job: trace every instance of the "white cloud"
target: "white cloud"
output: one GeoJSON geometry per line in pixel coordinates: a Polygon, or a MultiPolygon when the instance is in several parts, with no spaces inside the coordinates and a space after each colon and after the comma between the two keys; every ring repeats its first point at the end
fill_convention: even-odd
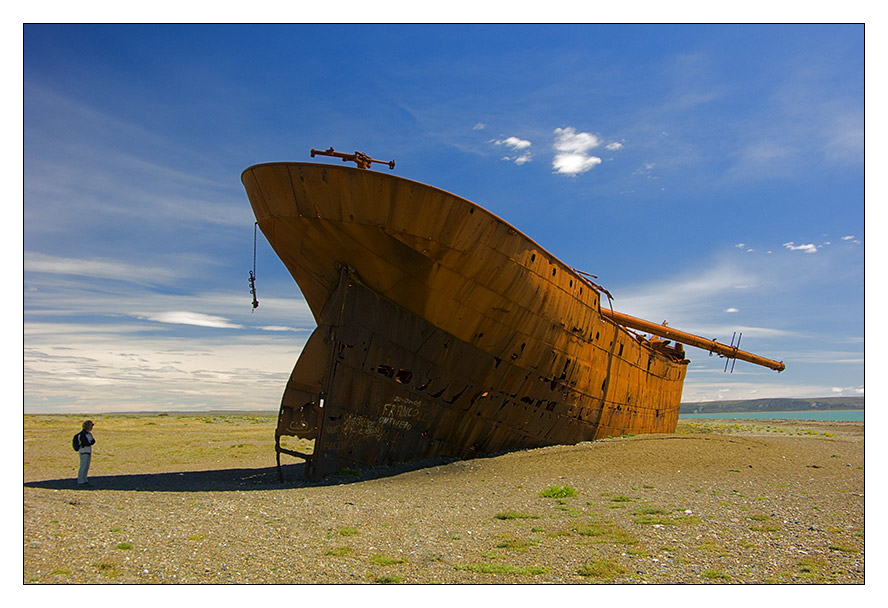
{"type": "Polygon", "coordinates": [[[593,156],[586,156],[579,154],[573,154],[561,153],[556,155],[553,161],[553,167],[557,173],[572,175],[577,175],[585,172],[593,168],[602,162],[601,158],[593,156]]]}
{"type": "Polygon", "coordinates": [[[486,124],[481,122],[478,122],[473,128],[473,130],[482,130],[486,128],[486,124]]]}
{"type": "Polygon", "coordinates": [[[241,329],[243,326],[232,322],[224,317],[186,311],[168,311],[164,312],[142,313],[133,313],[135,317],[155,322],[172,324],[191,325],[206,327],[219,328],[241,329]]]}
{"type": "Polygon", "coordinates": [[[731,307],[726,309],[725,308],[724,312],[729,313],[736,313],[740,310],[734,307],[731,307]]]}
{"type": "Polygon", "coordinates": [[[615,151],[616,150],[622,149],[623,145],[622,143],[618,142],[613,142],[605,146],[607,150],[615,151]]]}
{"type": "Polygon", "coordinates": [[[132,281],[138,276],[137,282],[167,281],[177,277],[178,273],[168,268],[158,267],[142,267],[104,258],[68,258],[49,255],[31,251],[24,251],[24,272],[39,273],[132,281]]]}
{"type": "Polygon", "coordinates": [[[602,162],[601,158],[590,154],[590,151],[602,145],[603,142],[600,137],[594,134],[583,132],[577,133],[575,129],[571,127],[555,128],[555,140],[553,147],[555,154],[553,161],[553,167],[558,174],[576,175],[588,171],[602,162]]]}
{"type": "Polygon", "coordinates": [[[520,152],[520,154],[513,156],[505,155],[502,159],[512,161],[519,165],[521,165],[532,160],[532,155],[530,151],[532,144],[529,140],[522,139],[514,136],[511,136],[505,139],[493,141],[494,145],[507,147],[516,152],[520,152]]]}
{"type": "Polygon", "coordinates": [[[863,386],[858,387],[833,387],[832,390],[833,393],[847,395],[847,394],[854,395],[864,395],[865,391],[863,386]]]}
{"type": "Polygon", "coordinates": [[[532,145],[530,141],[518,138],[519,137],[511,136],[503,140],[498,140],[494,142],[497,145],[504,145],[513,149],[514,150],[522,150],[528,148],[532,145]]]}
{"type": "Polygon", "coordinates": [[[819,250],[816,245],[810,243],[806,244],[795,245],[794,242],[788,242],[783,244],[783,246],[792,251],[802,251],[806,253],[815,253],[819,250]]]}
{"type": "Polygon", "coordinates": [[[263,331],[280,332],[295,332],[308,331],[306,330],[292,327],[288,326],[272,325],[258,327],[263,331]]]}

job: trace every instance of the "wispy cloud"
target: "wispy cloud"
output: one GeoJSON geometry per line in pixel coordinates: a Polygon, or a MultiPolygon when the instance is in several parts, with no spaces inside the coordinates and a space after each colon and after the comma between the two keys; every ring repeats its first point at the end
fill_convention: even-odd
{"type": "Polygon", "coordinates": [[[160,323],[187,325],[216,328],[239,329],[244,327],[239,324],[233,323],[228,319],[218,316],[186,311],[166,311],[168,312],[145,313],[134,313],[134,317],[160,323]]]}
{"type": "Polygon", "coordinates": [[[838,395],[864,395],[865,391],[863,386],[859,386],[857,387],[833,387],[832,392],[838,395]]]}
{"type": "Polygon", "coordinates": [[[818,251],[818,247],[812,243],[796,245],[792,242],[788,242],[783,244],[784,247],[792,251],[802,251],[806,253],[815,253],[818,251]]]}
{"type": "Polygon", "coordinates": [[[502,140],[497,140],[493,141],[494,145],[506,147],[517,154],[504,156],[503,160],[513,161],[516,165],[521,165],[532,160],[532,155],[530,150],[532,143],[528,140],[522,139],[514,136],[510,136],[502,140]]]}
{"type": "Polygon", "coordinates": [[[670,324],[674,321],[685,323],[700,319],[702,310],[724,310],[724,307],[713,306],[713,302],[724,296],[753,289],[760,283],[760,279],[752,272],[739,266],[722,261],[700,271],[682,276],[672,276],[650,283],[631,287],[615,294],[615,307],[626,313],[655,320],[657,315],[671,315],[670,324]]]}
{"type": "Polygon", "coordinates": [[[106,258],[80,258],[55,256],[32,251],[24,251],[24,268],[25,272],[119,280],[143,283],[160,282],[169,282],[181,276],[179,272],[169,267],[149,266],[142,266],[106,258]]]}

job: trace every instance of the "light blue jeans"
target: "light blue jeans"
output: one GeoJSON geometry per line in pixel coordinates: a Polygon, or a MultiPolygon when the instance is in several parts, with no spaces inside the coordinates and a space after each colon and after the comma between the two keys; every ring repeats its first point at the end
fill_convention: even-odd
{"type": "Polygon", "coordinates": [[[82,485],[87,483],[87,476],[90,465],[91,459],[91,453],[80,453],[80,466],[78,474],[78,485],[82,485]]]}

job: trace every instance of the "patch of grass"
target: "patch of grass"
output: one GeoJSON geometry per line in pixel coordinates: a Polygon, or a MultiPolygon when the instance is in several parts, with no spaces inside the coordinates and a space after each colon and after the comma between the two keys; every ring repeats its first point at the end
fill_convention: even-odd
{"type": "Polygon", "coordinates": [[[760,514],[755,514],[747,517],[747,519],[754,521],[766,521],[771,518],[769,517],[771,516],[760,514]]]}
{"type": "Polygon", "coordinates": [[[399,558],[394,558],[382,553],[378,553],[371,556],[370,560],[374,565],[381,566],[389,566],[404,563],[406,560],[399,558]]]}
{"type": "Polygon", "coordinates": [[[699,549],[708,553],[716,554],[719,557],[724,557],[728,555],[728,554],[722,546],[717,543],[713,541],[708,539],[703,539],[698,545],[698,549],[699,549]]]}
{"type": "Polygon", "coordinates": [[[633,510],[632,513],[634,515],[653,515],[668,514],[672,511],[656,507],[650,506],[642,506],[633,510]]]}
{"type": "Polygon", "coordinates": [[[577,496],[577,492],[572,486],[550,486],[540,492],[540,497],[551,498],[563,498],[577,496]]]}
{"type": "Polygon", "coordinates": [[[357,535],[359,532],[357,528],[353,527],[343,527],[338,530],[338,534],[344,537],[357,535]]]}
{"type": "Polygon", "coordinates": [[[526,553],[531,546],[535,546],[539,544],[539,540],[533,539],[525,540],[516,538],[511,536],[507,536],[496,545],[496,548],[513,550],[519,552],[526,553]]]}
{"type": "Polygon", "coordinates": [[[609,542],[622,545],[632,545],[637,543],[639,540],[623,529],[611,524],[604,524],[597,522],[593,522],[588,525],[575,527],[574,530],[582,536],[594,537],[596,543],[605,543],[609,542]]]}
{"type": "Polygon", "coordinates": [[[467,571],[485,574],[510,574],[528,576],[532,576],[546,573],[550,570],[546,567],[530,566],[520,567],[507,564],[497,563],[475,563],[471,564],[455,564],[454,569],[462,571],[467,571]]]}
{"type": "Polygon", "coordinates": [[[618,495],[611,498],[611,502],[618,503],[634,502],[635,500],[634,498],[623,495],[618,495]]]}
{"type": "Polygon", "coordinates": [[[398,576],[390,574],[377,577],[374,581],[377,584],[397,584],[402,582],[402,579],[398,576]]]}
{"type": "Polygon", "coordinates": [[[346,546],[339,546],[331,549],[325,552],[325,555],[337,557],[343,557],[353,553],[353,548],[346,546]]]}
{"type": "Polygon", "coordinates": [[[197,533],[195,534],[189,535],[186,540],[194,541],[201,540],[206,537],[205,536],[204,534],[197,533]]]}
{"type": "Polygon", "coordinates": [[[601,558],[585,564],[578,569],[577,573],[581,576],[605,580],[612,580],[623,575],[626,571],[616,560],[605,558],[601,558]]]}
{"type": "Polygon", "coordinates": [[[102,575],[111,578],[115,578],[119,575],[118,566],[114,561],[103,560],[94,564],[94,565],[102,575]]]}
{"type": "Polygon", "coordinates": [[[69,574],[70,574],[70,570],[64,569],[56,569],[51,572],[52,575],[56,575],[65,576],[69,574]]]}
{"type": "Polygon", "coordinates": [[[708,580],[725,580],[730,579],[730,575],[719,570],[706,569],[701,572],[702,577],[708,580]]]}
{"type": "Polygon", "coordinates": [[[570,517],[578,517],[583,512],[575,508],[569,504],[566,501],[558,499],[558,504],[555,508],[559,510],[563,511],[570,517]]]}
{"type": "Polygon", "coordinates": [[[646,514],[641,514],[634,516],[633,523],[644,525],[686,525],[699,524],[701,521],[699,517],[688,515],[683,515],[675,517],[668,517],[660,515],[646,514]]]}
{"type": "Polygon", "coordinates": [[[595,537],[604,535],[608,533],[608,526],[593,521],[591,524],[574,528],[577,533],[583,536],[590,536],[595,537]]]}
{"type": "Polygon", "coordinates": [[[511,511],[506,512],[501,512],[497,513],[493,518],[501,520],[526,519],[539,519],[541,516],[521,512],[511,511]]]}
{"type": "Polygon", "coordinates": [[[620,528],[615,527],[609,531],[607,537],[616,544],[625,545],[632,545],[638,543],[638,539],[633,536],[628,532],[620,528]]]}
{"type": "Polygon", "coordinates": [[[807,557],[796,562],[796,566],[799,574],[805,578],[817,582],[822,578],[824,569],[826,568],[827,564],[823,559],[807,557]]]}
{"type": "Polygon", "coordinates": [[[128,550],[133,548],[133,544],[125,542],[122,542],[117,545],[117,549],[124,550],[128,550]]]}

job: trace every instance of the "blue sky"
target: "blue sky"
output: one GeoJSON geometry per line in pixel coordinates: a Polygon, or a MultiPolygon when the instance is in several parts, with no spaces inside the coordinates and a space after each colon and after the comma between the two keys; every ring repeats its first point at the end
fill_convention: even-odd
{"type": "Polygon", "coordinates": [[[783,374],[740,362],[726,375],[723,360],[692,349],[684,400],[864,395],[864,26],[432,26],[27,26],[23,29],[24,412],[119,412],[143,410],[276,409],[289,372],[314,324],[299,290],[260,233],[257,251],[258,309],[253,313],[247,278],[252,265],[254,220],[239,177],[245,167],[264,161],[308,161],[311,147],[358,151],[396,162],[395,174],[446,189],[494,212],[573,267],[592,274],[614,295],[614,309],[728,342],[735,331],[743,334],[741,348],[787,362],[783,374]]]}

